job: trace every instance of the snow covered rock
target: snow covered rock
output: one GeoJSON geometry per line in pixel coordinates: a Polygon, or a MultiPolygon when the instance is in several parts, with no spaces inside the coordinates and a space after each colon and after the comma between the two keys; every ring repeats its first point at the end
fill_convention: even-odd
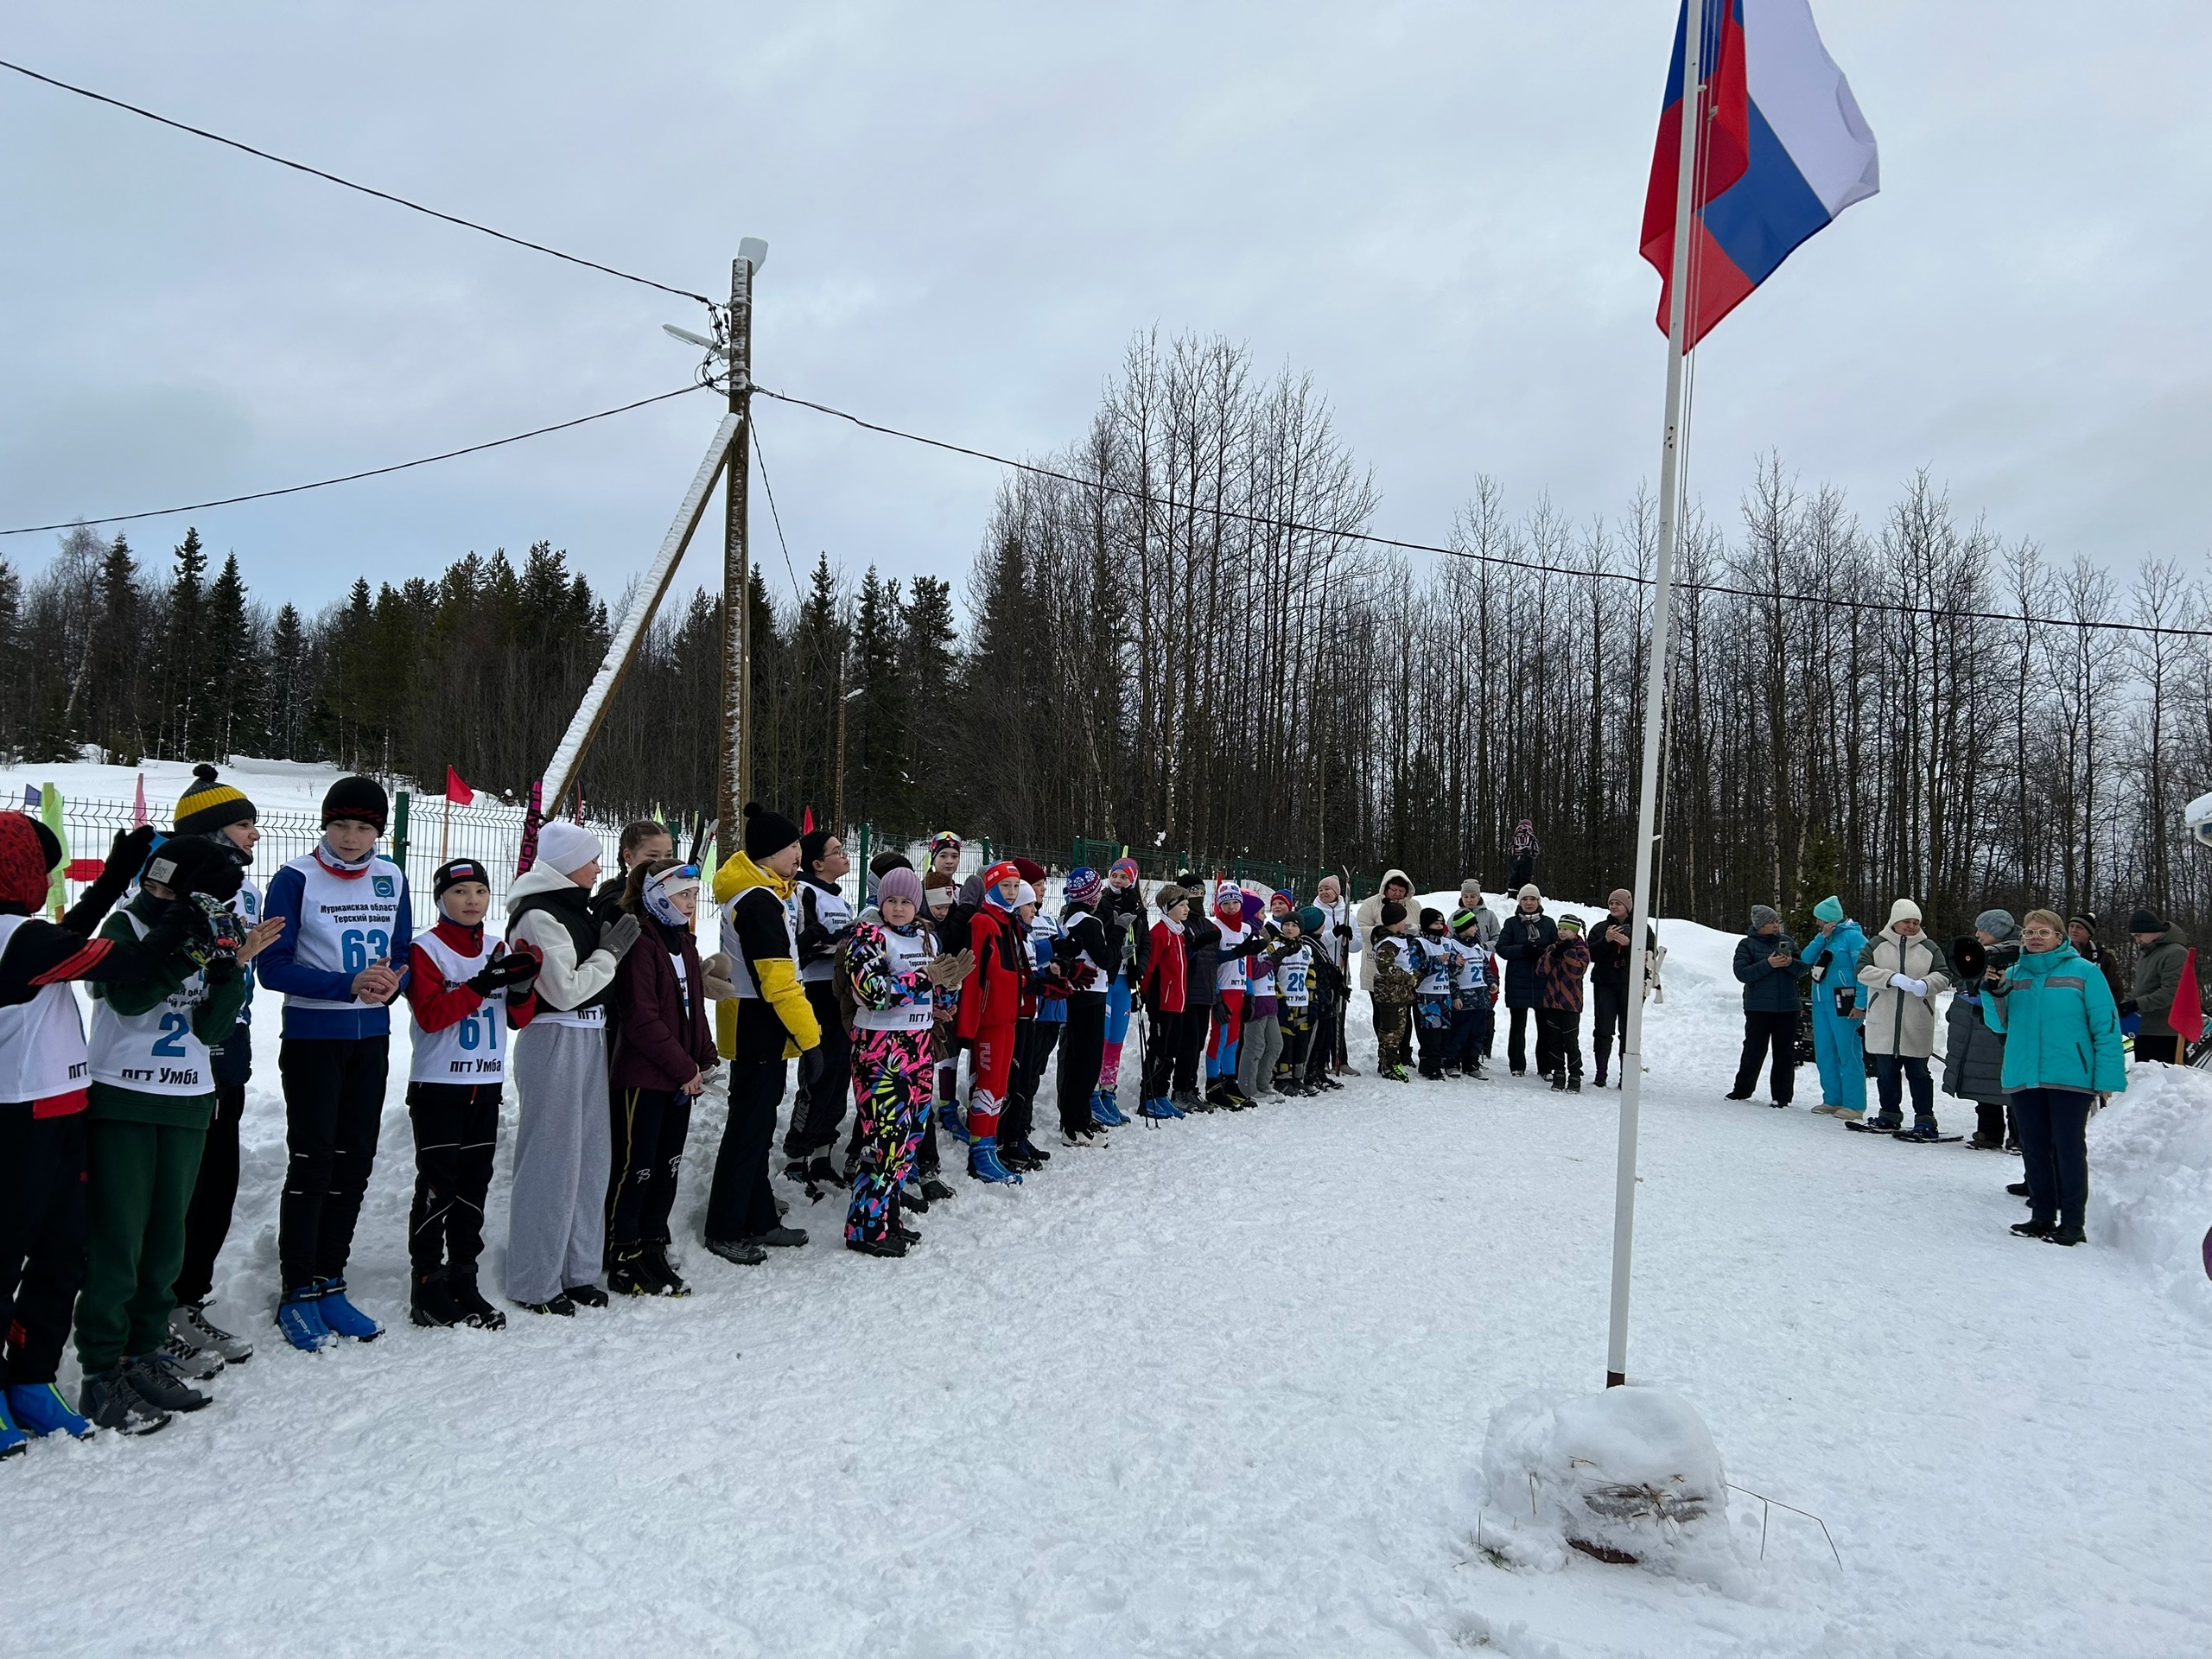
{"type": "Polygon", "coordinates": [[[2130,1068],[2127,1089],[2091,1120],[2087,1134],[2090,1181],[2087,1231],[2094,1244],[2119,1250],[2145,1266],[2166,1297],[2212,1321],[2212,1283],[2203,1268],[2202,1241],[2212,1223],[2212,1075],[2192,1069],[2150,1065],[2130,1068]]]}
{"type": "Polygon", "coordinates": [[[1661,1570],[1682,1569],[1701,1578],[1733,1560],[1727,1521],[1727,1490],[1720,1455],[1699,1414],[1681,1395],[1664,1387],[1630,1385],[1581,1395],[1531,1395],[1499,1408],[1490,1416],[1483,1461],[1492,1511],[1511,1516],[1516,1537],[1499,1552],[1522,1564],[1550,1567],[1563,1563],[1566,1545],[1609,1560],[1630,1560],[1661,1570]]]}

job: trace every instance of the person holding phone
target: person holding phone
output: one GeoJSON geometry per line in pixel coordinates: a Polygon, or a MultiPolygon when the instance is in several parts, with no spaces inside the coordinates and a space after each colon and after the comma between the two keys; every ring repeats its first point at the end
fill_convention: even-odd
{"type": "Polygon", "coordinates": [[[344,1274],[361,1203],[373,1167],[387,1077],[391,1004],[405,982],[392,963],[408,961],[412,944],[411,906],[404,871],[375,850],[388,817],[386,792],[374,779],[351,775],[334,782],[322,804],[323,837],[310,853],[287,864],[270,882],[264,912],[285,929],[260,957],[260,980],[284,997],[278,1063],[287,1113],[288,1167],[279,1214],[278,1256],[283,1284],[277,1325],[295,1347],[315,1352],[337,1336],[365,1342],[381,1334],[382,1326],[348,1300],[344,1274]]]}
{"type": "Polygon", "coordinates": [[[1737,945],[1733,965],[1734,976],[1744,987],[1745,1038],[1734,1087],[1726,1097],[1732,1101],[1750,1100],[1770,1049],[1772,1056],[1770,1079],[1770,1103],[1777,1108],[1788,1108],[1794,1097],[1797,1025],[1801,1012],[1798,983],[1812,971],[1800,954],[1796,942],[1783,931],[1780,914],[1772,906],[1753,906],[1749,931],[1737,945]]]}
{"type": "Polygon", "coordinates": [[[1857,1122],[1865,1116],[1866,1077],[1863,1046],[1863,1012],[1868,992],[1856,979],[1856,963],[1867,942],[1862,926],[1848,918],[1839,895],[1829,895],[1814,907],[1817,931],[1802,953],[1813,981],[1813,1026],[1822,1101],[1813,1111],[1857,1122]]]}

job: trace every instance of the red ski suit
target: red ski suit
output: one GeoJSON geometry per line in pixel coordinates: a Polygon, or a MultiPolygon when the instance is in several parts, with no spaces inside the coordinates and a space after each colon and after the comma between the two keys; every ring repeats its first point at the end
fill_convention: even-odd
{"type": "Polygon", "coordinates": [[[971,923],[969,944],[976,959],[962,990],[962,1024],[969,1026],[973,1007],[972,1090],[968,1126],[971,1137],[995,1136],[1001,1108],[1006,1097],[1015,1048],[1015,1030],[1026,981],[1025,947],[1019,922],[992,894],[988,894],[971,923]]]}

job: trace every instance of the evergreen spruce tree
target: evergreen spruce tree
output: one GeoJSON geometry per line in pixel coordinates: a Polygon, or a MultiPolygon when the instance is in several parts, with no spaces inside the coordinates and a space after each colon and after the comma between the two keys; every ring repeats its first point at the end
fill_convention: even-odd
{"type": "Polygon", "coordinates": [[[194,737],[193,752],[223,762],[232,753],[263,753],[267,747],[261,719],[264,663],[257,646],[254,620],[247,607],[247,593],[234,551],[227,559],[207,594],[205,632],[210,692],[194,737]]]}
{"type": "Polygon", "coordinates": [[[958,825],[954,816],[971,810],[964,794],[964,780],[954,767],[961,732],[958,702],[957,633],[950,582],[940,577],[917,575],[910,582],[906,600],[899,608],[899,667],[910,734],[907,767],[915,792],[915,810],[938,820],[921,827],[925,832],[958,825]]]}
{"type": "Polygon", "coordinates": [[[91,645],[91,671],[85,694],[87,734],[115,764],[137,765],[147,748],[147,605],[137,564],[124,535],[118,533],[108,548],[98,577],[98,607],[91,645]]]}
{"type": "Polygon", "coordinates": [[[849,703],[847,803],[855,822],[871,822],[887,830],[907,831],[914,829],[908,770],[906,685],[899,671],[899,582],[884,582],[871,564],[861,585],[851,645],[849,679],[858,693],[849,703]]]}
{"type": "Polygon", "coordinates": [[[161,646],[161,705],[157,712],[158,752],[168,759],[192,759],[190,741],[211,690],[204,632],[206,554],[194,527],[188,527],[187,536],[175,550],[175,567],[161,646]]]}
{"type": "Polygon", "coordinates": [[[0,760],[13,759],[28,734],[31,681],[22,620],[22,601],[21,577],[3,555],[0,555],[0,760]]]}
{"type": "Polygon", "coordinates": [[[307,712],[312,700],[307,633],[297,609],[289,601],[280,607],[270,633],[269,671],[265,678],[262,718],[271,757],[295,760],[310,758],[307,743],[307,712]]]}

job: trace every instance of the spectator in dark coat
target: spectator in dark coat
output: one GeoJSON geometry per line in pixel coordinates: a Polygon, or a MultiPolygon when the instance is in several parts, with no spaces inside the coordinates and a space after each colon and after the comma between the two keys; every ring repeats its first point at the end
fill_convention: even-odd
{"type": "Polygon", "coordinates": [[[1552,1081],[1554,1090],[1580,1092],[1582,1062],[1580,1044],[1580,1027],[1584,1001],[1584,979],[1590,967],[1591,953],[1583,938],[1580,918],[1571,914],[1559,918],[1554,940],[1535,963],[1542,1031],[1548,1034],[1553,1063],[1552,1081]]]}
{"type": "MultiPolygon", "coordinates": [[[[1592,1081],[1599,1089],[1606,1085],[1609,1053],[1617,1040],[1625,1055],[1625,1025],[1632,942],[1630,916],[1633,897],[1630,890],[1618,889],[1610,895],[1607,915],[1599,921],[1587,944],[1591,960],[1590,983],[1594,1014],[1592,1081]]],[[[1657,946],[1656,931],[1646,923],[1647,963],[1657,946]]]]}
{"type": "Polygon", "coordinates": [[[2181,1039],[2168,1020],[2190,950],[2185,934],[2147,910],[2139,909],[2130,917],[2129,930],[2139,949],[2130,998],[2119,1006],[2121,1015],[2136,1014],[2140,1021],[2133,1046],[2137,1060],[2176,1064],[2181,1059],[2181,1039]]]}
{"type": "Polygon", "coordinates": [[[1184,927],[1183,943],[1186,956],[1184,1017],[1179,1027],[1173,1077],[1172,1103],[1187,1109],[1212,1110],[1200,1093],[1199,1071],[1211,1026],[1212,1007],[1217,989],[1221,931],[1211,917],[1205,879],[1194,871],[1179,874],[1174,886],[1192,898],[1184,927]]]}
{"type": "Polygon", "coordinates": [[[1980,1149],[2002,1150],[2005,1141],[2005,1103],[2009,1097],[2001,1083],[2005,1039],[1986,1020],[1983,1000],[1986,976],[1999,979],[2018,956],[2018,927],[2009,912],[1993,908],[1977,916],[1974,935],[1955,939],[1953,957],[1958,987],[1947,1011],[1947,1044],[1942,1085],[1948,1095],[1975,1103],[1978,1126],[1971,1145],[1980,1149]]]}
{"type": "MultiPolygon", "coordinates": [[[[1532,1012],[1541,1006],[1536,971],[1541,960],[1558,935],[1554,920],[1542,912],[1542,893],[1531,883],[1520,888],[1516,909],[1500,928],[1494,954],[1507,963],[1503,985],[1510,1019],[1508,1043],[1509,1065],[1513,1076],[1525,1072],[1525,1031],[1532,1012]]],[[[1548,1033],[1541,1020],[1536,1020],[1536,1068],[1540,1076],[1549,1077],[1555,1060],[1548,1033]]]]}
{"type": "Polygon", "coordinates": [[[1770,1084],[1772,1106],[1787,1107],[1793,1101],[1798,1027],[1802,1013],[1799,985],[1810,971],[1794,940],[1783,931],[1778,912],[1763,904],[1752,907],[1750,930],[1737,946],[1732,970],[1744,988],[1745,1033],[1734,1087],[1726,1098],[1736,1101],[1750,1100],[1770,1049],[1772,1056],[1770,1084]]]}

